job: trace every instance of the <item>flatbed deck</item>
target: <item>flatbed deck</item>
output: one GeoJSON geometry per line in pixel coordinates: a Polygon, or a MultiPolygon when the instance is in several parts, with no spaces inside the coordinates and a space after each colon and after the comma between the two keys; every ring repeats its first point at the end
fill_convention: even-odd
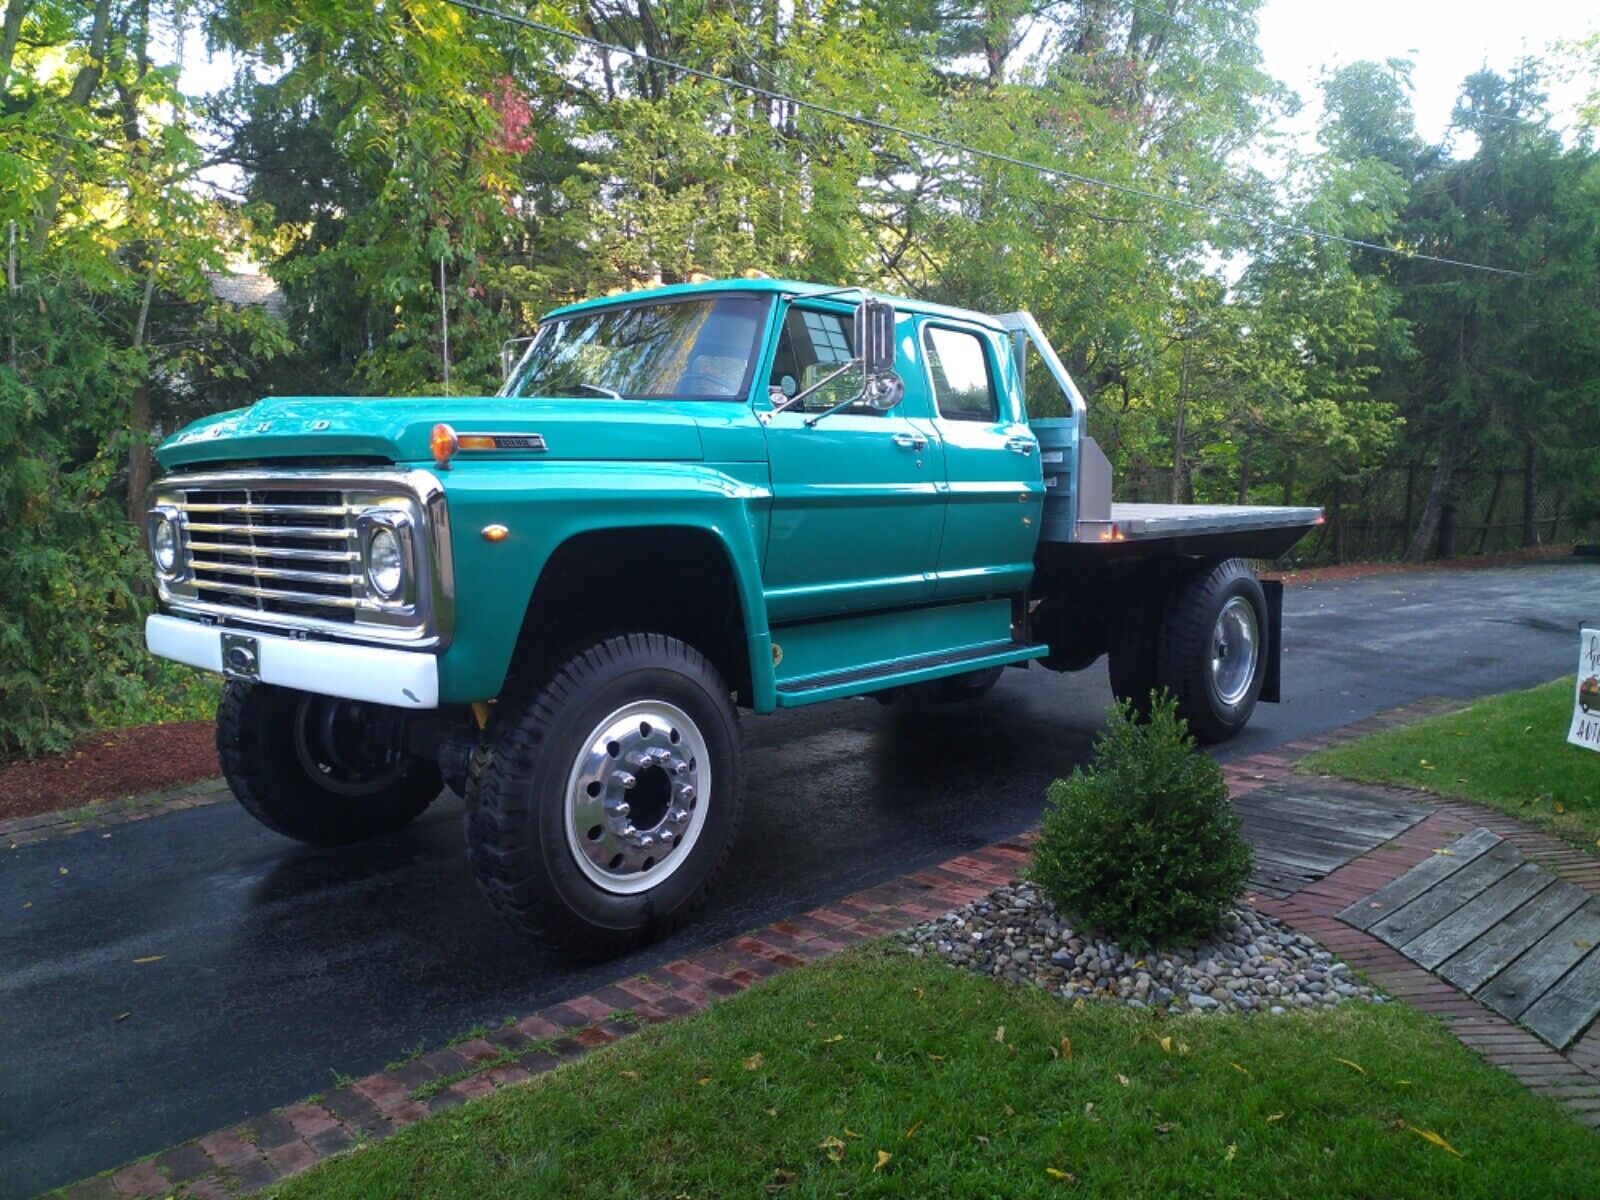
{"type": "Polygon", "coordinates": [[[1315,507],[1155,504],[1113,502],[1111,506],[1111,522],[1120,540],[1127,540],[1273,529],[1301,529],[1321,523],[1322,509],[1315,507]]]}

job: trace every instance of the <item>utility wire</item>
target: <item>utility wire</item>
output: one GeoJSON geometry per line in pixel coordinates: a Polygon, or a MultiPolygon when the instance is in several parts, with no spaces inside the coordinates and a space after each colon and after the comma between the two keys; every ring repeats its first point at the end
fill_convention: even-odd
{"type": "Polygon", "coordinates": [[[1238,222],[1281,234],[1299,236],[1407,259],[1513,277],[1526,277],[1530,273],[1402,249],[1248,214],[1177,196],[1164,195],[1130,184],[1100,178],[977,147],[762,87],[536,20],[464,0],[444,0],[453,7],[558,37],[593,49],[618,53],[677,73],[826,115],[843,121],[956,153],[1014,166],[1059,179],[1238,222]]]}

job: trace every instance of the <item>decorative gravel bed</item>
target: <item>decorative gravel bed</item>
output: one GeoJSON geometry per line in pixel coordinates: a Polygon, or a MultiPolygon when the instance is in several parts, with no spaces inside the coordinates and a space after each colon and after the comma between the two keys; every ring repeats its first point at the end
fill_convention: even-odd
{"type": "Polygon", "coordinates": [[[977,973],[1040,986],[1067,998],[1096,997],[1175,1012],[1229,1010],[1285,1012],[1292,1008],[1317,1008],[1351,998],[1383,1003],[1386,997],[1354,976],[1348,966],[1308,938],[1242,904],[1227,911],[1220,933],[1195,947],[1134,954],[1107,940],[1079,933],[1055,914],[1032,885],[1007,887],[901,934],[915,955],[934,954],[977,973]]]}

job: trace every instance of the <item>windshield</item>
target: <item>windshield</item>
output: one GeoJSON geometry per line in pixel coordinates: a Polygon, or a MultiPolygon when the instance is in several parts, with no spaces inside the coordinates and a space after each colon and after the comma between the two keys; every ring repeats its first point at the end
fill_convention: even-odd
{"type": "Polygon", "coordinates": [[[769,301],[767,296],[734,293],[683,300],[634,303],[575,314],[543,325],[500,394],[515,397],[595,396],[621,399],[740,400],[747,396],[769,301]]]}

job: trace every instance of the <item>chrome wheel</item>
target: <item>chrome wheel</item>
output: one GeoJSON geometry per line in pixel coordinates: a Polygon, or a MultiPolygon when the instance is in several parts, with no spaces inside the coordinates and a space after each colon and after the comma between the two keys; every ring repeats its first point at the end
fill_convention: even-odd
{"type": "Polygon", "coordinates": [[[361,797],[372,795],[389,788],[405,774],[407,763],[402,753],[385,751],[372,743],[359,703],[313,694],[305,694],[298,704],[293,720],[294,751],[301,767],[315,783],[338,796],[361,797]]]}
{"type": "Polygon", "coordinates": [[[568,846],[583,874],[604,891],[633,895],[659,885],[685,862],[705,823],[711,784],[710,756],[702,733],[683,710],[663,700],[642,700],[618,709],[599,723],[584,741],[568,777],[565,811],[568,846]]]}
{"type": "Polygon", "coordinates": [[[1259,655],[1259,629],[1255,611],[1249,600],[1242,596],[1235,596],[1223,606],[1212,631],[1210,669],[1211,684],[1218,700],[1227,707],[1236,706],[1246,698],[1255,677],[1259,655]]]}

